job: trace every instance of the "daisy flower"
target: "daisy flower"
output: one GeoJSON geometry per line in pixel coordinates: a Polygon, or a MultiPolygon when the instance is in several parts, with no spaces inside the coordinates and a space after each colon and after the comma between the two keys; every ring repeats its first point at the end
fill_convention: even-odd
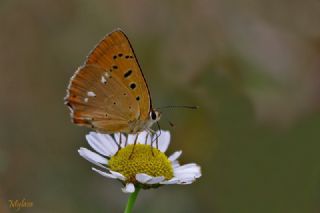
{"type": "Polygon", "coordinates": [[[177,159],[181,156],[182,151],[177,151],[168,157],[165,153],[170,143],[170,132],[161,130],[152,135],[146,131],[135,134],[130,134],[126,136],[123,134],[117,133],[112,136],[111,135],[91,132],[85,136],[89,144],[95,152],[83,147],[78,150],[79,154],[84,158],[96,166],[92,170],[105,177],[118,180],[123,184],[122,191],[126,193],[133,193],[142,189],[155,188],[163,185],[176,184],[190,184],[201,176],[201,171],[199,166],[194,163],[180,165],[177,159]]]}

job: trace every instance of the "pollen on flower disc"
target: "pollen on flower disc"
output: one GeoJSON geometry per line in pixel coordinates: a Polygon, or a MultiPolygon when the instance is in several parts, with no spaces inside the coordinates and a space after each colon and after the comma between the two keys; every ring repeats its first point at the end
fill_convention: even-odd
{"type": "Polygon", "coordinates": [[[135,145],[129,145],[122,149],[115,155],[109,160],[109,166],[112,171],[118,172],[122,174],[126,177],[126,181],[134,183],[136,182],[135,176],[140,173],[144,173],[154,177],[160,176],[164,176],[167,181],[173,177],[173,169],[170,161],[164,153],[153,147],[151,151],[151,145],[137,144],[135,145]]]}

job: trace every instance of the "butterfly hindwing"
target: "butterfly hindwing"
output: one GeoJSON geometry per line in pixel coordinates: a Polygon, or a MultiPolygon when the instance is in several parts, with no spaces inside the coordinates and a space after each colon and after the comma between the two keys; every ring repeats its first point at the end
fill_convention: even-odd
{"type": "Polygon", "coordinates": [[[85,65],[84,67],[80,67],[77,72],[73,76],[68,89],[68,94],[65,100],[72,110],[72,117],[74,122],[80,125],[88,126],[100,131],[106,132],[127,131],[128,124],[129,122],[138,118],[140,114],[139,106],[131,92],[127,87],[125,87],[121,79],[113,73],[105,70],[98,66],[94,65],[85,65]]]}

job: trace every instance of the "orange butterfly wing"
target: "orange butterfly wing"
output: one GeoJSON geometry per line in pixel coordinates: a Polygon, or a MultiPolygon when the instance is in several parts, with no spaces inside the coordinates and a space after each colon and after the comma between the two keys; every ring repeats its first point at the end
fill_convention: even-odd
{"type": "Polygon", "coordinates": [[[94,64],[99,66],[103,69],[110,71],[114,75],[119,77],[127,88],[131,91],[139,105],[140,111],[140,120],[146,120],[149,118],[149,114],[151,107],[151,100],[148,87],[141,69],[132,47],[126,35],[120,30],[115,30],[104,38],[93,50],[89,55],[86,62],[86,65],[94,64]]]}
{"type": "Polygon", "coordinates": [[[134,98],[124,86],[117,77],[112,75],[99,67],[92,65],[87,65],[89,66],[80,67],[73,77],[70,83],[66,100],[67,104],[70,106],[72,114],[73,122],[77,124],[93,128],[99,131],[108,133],[119,132],[131,132],[128,128],[129,122],[138,118],[140,113],[138,104],[134,98]]]}
{"type": "Polygon", "coordinates": [[[68,89],[68,93],[65,100],[67,105],[71,108],[73,121],[75,124],[91,127],[99,131],[110,133],[117,132],[130,132],[129,123],[136,120],[145,121],[149,118],[149,114],[151,106],[151,102],[148,88],[131,46],[125,34],[121,30],[116,30],[104,38],[93,50],[89,55],[83,67],[80,67],[71,79],[68,89]]]}

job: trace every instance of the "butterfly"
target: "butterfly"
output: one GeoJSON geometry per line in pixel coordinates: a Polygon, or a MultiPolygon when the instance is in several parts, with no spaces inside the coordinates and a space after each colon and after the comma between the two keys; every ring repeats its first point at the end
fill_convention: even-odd
{"type": "Polygon", "coordinates": [[[138,133],[149,128],[160,119],[160,112],[152,108],[152,104],[149,90],[145,79],[128,38],[119,28],[104,37],[88,55],[84,65],[80,66],[71,78],[65,99],[65,104],[70,108],[72,121],[77,125],[89,127],[99,132],[112,134],[117,132],[126,133],[138,133]]]}

